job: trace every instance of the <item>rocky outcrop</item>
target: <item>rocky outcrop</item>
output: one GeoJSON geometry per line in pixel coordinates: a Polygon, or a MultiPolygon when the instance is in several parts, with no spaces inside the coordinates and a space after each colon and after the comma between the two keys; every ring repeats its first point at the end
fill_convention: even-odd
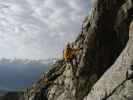
{"type": "Polygon", "coordinates": [[[131,33],[129,35],[129,40],[126,47],[119,57],[115,63],[102,77],[94,86],[91,91],[88,95],[85,100],[132,100],[133,98],[133,43],[133,31],[131,31],[133,28],[133,24],[132,24],[130,29],[131,33]]]}
{"type": "Polygon", "coordinates": [[[82,31],[77,38],[71,45],[75,47],[79,47],[83,48],[77,55],[78,65],[70,66],[72,65],[61,60],[55,63],[51,69],[46,75],[48,79],[49,84],[46,85],[45,81],[44,81],[46,77],[42,77],[36,84],[34,84],[32,88],[28,89],[25,95],[26,100],[133,100],[133,84],[132,80],[133,76],[132,70],[133,72],[133,60],[132,62],[133,56],[133,38],[132,36],[133,32],[133,28],[131,24],[133,17],[133,0],[95,0],[94,6],[91,11],[91,16],[86,17],[83,23],[82,31]]]}

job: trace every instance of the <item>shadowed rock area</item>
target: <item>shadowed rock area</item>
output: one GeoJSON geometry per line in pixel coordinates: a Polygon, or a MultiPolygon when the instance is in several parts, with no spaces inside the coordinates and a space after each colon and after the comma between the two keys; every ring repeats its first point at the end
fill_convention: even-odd
{"type": "Polygon", "coordinates": [[[91,11],[91,15],[85,18],[82,29],[78,36],[76,40],[72,43],[73,47],[78,47],[83,48],[77,55],[78,65],[71,66],[71,65],[66,63],[63,59],[56,62],[51,68],[47,74],[42,75],[41,79],[25,92],[25,100],[133,100],[133,0],[96,0],[91,11]]]}

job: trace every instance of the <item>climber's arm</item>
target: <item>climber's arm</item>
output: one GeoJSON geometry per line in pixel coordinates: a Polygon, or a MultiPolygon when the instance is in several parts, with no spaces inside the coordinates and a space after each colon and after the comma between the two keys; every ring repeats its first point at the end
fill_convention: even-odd
{"type": "Polygon", "coordinates": [[[73,51],[77,52],[75,51],[79,51],[83,48],[73,48],[73,51]]]}

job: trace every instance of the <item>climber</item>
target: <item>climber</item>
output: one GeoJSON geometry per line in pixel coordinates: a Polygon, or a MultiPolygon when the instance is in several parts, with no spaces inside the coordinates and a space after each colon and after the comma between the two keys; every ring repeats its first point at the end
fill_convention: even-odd
{"type": "Polygon", "coordinates": [[[65,63],[66,62],[67,62],[71,64],[73,67],[73,61],[74,59],[77,66],[78,62],[76,58],[76,54],[78,50],[79,51],[83,48],[74,48],[70,46],[70,44],[69,42],[66,46],[66,47],[63,52],[64,56],[65,63]]]}

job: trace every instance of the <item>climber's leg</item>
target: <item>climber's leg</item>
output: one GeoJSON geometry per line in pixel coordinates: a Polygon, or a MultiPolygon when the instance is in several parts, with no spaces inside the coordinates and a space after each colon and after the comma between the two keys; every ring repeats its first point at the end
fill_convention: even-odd
{"type": "Polygon", "coordinates": [[[68,59],[66,62],[66,64],[71,64],[69,65],[73,66],[73,59],[68,59]]]}
{"type": "Polygon", "coordinates": [[[78,66],[78,61],[76,55],[73,55],[74,65],[77,66],[78,66]]]}
{"type": "Polygon", "coordinates": [[[73,63],[73,58],[71,58],[70,61],[71,66],[75,65],[73,63]]]}

